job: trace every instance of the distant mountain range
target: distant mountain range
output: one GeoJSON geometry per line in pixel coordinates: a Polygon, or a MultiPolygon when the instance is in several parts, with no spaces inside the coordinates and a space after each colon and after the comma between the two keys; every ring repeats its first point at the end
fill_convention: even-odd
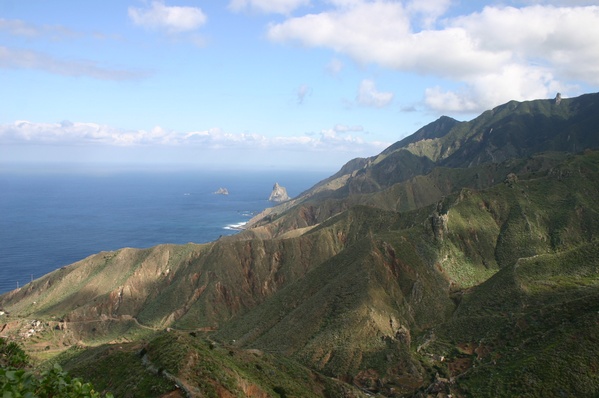
{"type": "Polygon", "coordinates": [[[315,397],[404,396],[433,397],[599,396],[599,119],[599,93],[572,98],[505,103],[466,123],[443,116],[373,157],[352,160],[332,176],[293,199],[272,208],[253,218],[245,231],[207,244],[161,245],[148,249],[124,249],[95,255],[51,273],[15,291],[0,296],[0,335],[22,340],[27,350],[48,363],[58,362],[73,373],[118,396],[192,396],[315,397]]]}

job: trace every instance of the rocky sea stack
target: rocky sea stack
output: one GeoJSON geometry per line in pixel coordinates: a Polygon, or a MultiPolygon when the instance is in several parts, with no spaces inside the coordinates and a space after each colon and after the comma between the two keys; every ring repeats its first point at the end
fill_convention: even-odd
{"type": "Polygon", "coordinates": [[[290,200],[290,198],[287,193],[286,188],[281,186],[276,182],[273,187],[273,189],[269,197],[269,201],[278,202],[282,202],[290,200]]]}

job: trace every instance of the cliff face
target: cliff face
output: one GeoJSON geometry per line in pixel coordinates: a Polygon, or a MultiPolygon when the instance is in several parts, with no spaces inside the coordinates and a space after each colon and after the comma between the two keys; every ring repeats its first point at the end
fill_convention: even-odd
{"type": "Polygon", "coordinates": [[[290,200],[290,198],[287,193],[286,188],[281,186],[277,183],[275,183],[273,187],[273,189],[270,195],[268,200],[274,202],[282,202],[290,200]]]}
{"type": "MultiPolygon", "coordinates": [[[[315,385],[321,385],[320,373],[381,396],[518,396],[531,391],[546,396],[599,394],[597,335],[599,292],[599,152],[588,149],[573,155],[573,144],[597,148],[599,97],[595,95],[562,100],[557,110],[554,102],[508,103],[466,124],[444,118],[375,157],[357,160],[301,196],[266,211],[247,231],[204,245],[162,245],[145,250],[127,249],[95,255],[59,270],[0,297],[0,308],[12,314],[2,333],[18,335],[20,319],[28,329],[32,319],[41,319],[58,328],[23,339],[34,347],[64,348],[61,344],[95,344],[121,339],[134,340],[170,327],[178,332],[209,333],[210,338],[231,346],[227,355],[235,357],[263,351],[310,368],[315,385]],[[533,140],[535,134],[549,138],[551,145],[533,140]],[[535,153],[541,147],[553,152],[535,153]]],[[[180,363],[200,364],[193,349],[180,363]]],[[[196,371],[176,377],[201,383],[196,371]]],[[[232,388],[233,380],[215,382],[220,389],[232,388]]],[[[327,396],[321,389],[314,396],[327,396]]],[[[220,366],[231,366],[225,358],[220,366]]],[[[277,183],[272,191],[282,191],[277,183]]]]}

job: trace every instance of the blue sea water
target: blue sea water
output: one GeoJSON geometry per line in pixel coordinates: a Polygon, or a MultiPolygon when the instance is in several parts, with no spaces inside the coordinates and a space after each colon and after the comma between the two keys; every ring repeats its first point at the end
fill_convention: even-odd
{"type": "Polygon", "coordinates": [[[102,251],[108,251],[126,247],[144,248],[163,243],[183,244],[190,242],[202,243],[212,241],[223,235],[238,233],[232,227],[248,221],[251,216],[274,204],[267,200],[275,181],[287,188],[289,196],[296,196],[330,174],[321,172],[255,171],[210,173],[206,172],[128,172],[100,174],[96,173],[28,173],[0,172],[0,294],[25,284],[51,271],[102,251]],[[227,188],[229,195],[214,194],[220,187],[227,188]]]}

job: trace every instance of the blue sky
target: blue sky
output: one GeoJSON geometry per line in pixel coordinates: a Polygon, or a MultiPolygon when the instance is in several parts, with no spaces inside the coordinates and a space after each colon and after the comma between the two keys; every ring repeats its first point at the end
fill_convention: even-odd
{"type": "Polygon", "coordinates": [[[427,1],[339,0],[114,0],[94,1],[38,0],[0,0],[0,167],[19,167],[34,163],[101,165],[116,167],[166,168],[298,168],[336,171],[349,159],[373,155],[444,114],[467,121],[481,112],[512,99],[553,98],[558,91],[565,97],[598,91],[599,83],[599,8],[594,1],[471,1],[431,0],[427,1]]]}

